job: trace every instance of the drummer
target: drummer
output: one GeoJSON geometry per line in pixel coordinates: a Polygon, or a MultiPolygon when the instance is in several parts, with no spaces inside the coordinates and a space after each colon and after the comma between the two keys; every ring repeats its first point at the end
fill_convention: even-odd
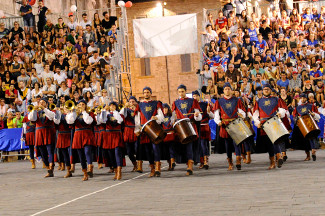
{"type": "Polygon", "coordinates": [[[232,89],[230,83],[224,83],[223,90],[224,96],[216,101],[213,108],[215,117],[214,116],[214,120],[220,128],[220,132],[219,133],[221,138],[224,138],[226,148],[227,158],[229,165],[228,170],[233,170],[232,151],[232,146],[234,147],[236,155],[236,166],[237,170],[241,170],[241,152],[240,145],[236,145],[235,143],[226,130],[226,126],[232,121],[239,117],[244,118],[246,117],[246,112],[242,101],[238,98],[232,95],[232,89]]]}
{"type": "MultiPolygon", "coordinates": [[[[300,95],[301,101],[300,99],[301,104],[297,106],[293,112],[294,119],[295,118],[299,117],[297,116],[302,116],[310,113],[316,121],[319,121],[320,120],[320,116],[318,112],[318,110],[316,106],[310,103],[308,103],[307,96],[304,92],[300,95]]],[[[305,138],[304,143],[306,143],[306,147],[305,151],[307,156],[305,160],[305,161],[309,161],[311,159],[310,156],[310,148],[312,152],[312,157],[313,161],[316,161],[316,144],[317,140],[316,139],[317,137],[310,139],[306,139],[305,138]]]]}
{"type": "MultiPolygon", "coordinates": [[[[193,121],[197,121],[198,122],[202,120],[201,110],[199,105],[197,101],[192,98],[188,98],[186,95],[186,91],[187,89],[185,85],[182,84],[178,86],[177,90],[179,97],[180,98],[173,102],[172,107],[173,114],[175,114],[177,120],[188,118],[193,121]]],[[[193,168],[194,160],[193,162],[194,157],[193,152],[193,142],[191,142],[187,144],[184,144],[186,148],[187,168],[186,176],[187,175],[188,176],[193,174],[193,168]]]]}
{"type": "Polygon", "coordinates": [[[201,155],[199,156],[203,156],[203,164],[201,160],[201,164],[199,168],[203,168],[208,169],[209,167],[208,161],[209,153],[209,142],[211,139],[210,135],[211,131],[209,125],[209,121],[210,119],[214,119],[214,114],[211,112],[212,108],[211,104],[207,102],[200,101],[200,93],[196,90],[192,92],[192,94],[193,98],[198,101],[201,109],[203,113],[202,114],[202,120],[200,126],[199,135],[199,139],[201,150],[201,155]]]}
{"type": "MultiPolygon", "coordinates": [[[[134,112],[135,120],[135,128],[134,133],[138,136],[140,135],[141,127],[146,123],[151,120],[156,120],[159,125],[164,119],[162,103],[151,98],[152,92],[151,87],[143,87],[143,93],[144,97],[143,101],[138,104],[134,112]]],[[[154,177],[152,176],[160,177],[161,172],[161,168],[160,157],[161,156],[159,144],[153,144],[147,135],[141,133],[140,142],[140,147],[138,152],[140,161],[137,163],[138,167],[142,167],[142,162],[144,158],[144,152],[145,152],[150,165],[151,171],[148,177],[154,177]],[[153,156],[152,154],[153,151],[153,156]]]]}
{"type": "Polygon", "coordinates": [[[270,165],[268,169],[275,169],[275,159],[274,155],[276,154],[277,160],[277,164],[278,168],[281,168],[283,164],[283,160],[279,144],[275,144],[273,145],[271,141],[264,131],[261,127],[265,121],[272,117],[276,115],[280,118],[284,118],[286,114],[287,107],[284,101],[280,98],[271,96],[272,89],[269,83],[263,85],[263,97],[261,98],[255,103],[253,117],[254,123],[256,127],[260,129],[261,143],[266,145],[270,160],[270,165]]]}

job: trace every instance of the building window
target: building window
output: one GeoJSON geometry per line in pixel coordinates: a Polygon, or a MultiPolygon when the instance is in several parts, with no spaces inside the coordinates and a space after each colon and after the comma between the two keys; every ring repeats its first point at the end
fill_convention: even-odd
{"type": "Polygon", "coordinates": [[[141,58],[140,62],[141,66],[141,76],[149,76],[151,75],[150,64],[150,58],[141,58]]]}
{"type": "Polygon", "coordinates": [[[192,68],[191,67],[191,55],[189,54],[182,54],[181,57],[181,62],[182,72],[191,72],[192,68]]]}

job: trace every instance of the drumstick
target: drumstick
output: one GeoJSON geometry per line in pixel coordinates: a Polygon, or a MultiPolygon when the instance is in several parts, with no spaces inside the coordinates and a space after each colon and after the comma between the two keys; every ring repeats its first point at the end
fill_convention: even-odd
{"type": "MultiPolygon", "coordinates": [[[[183,114],[184,116],[189,115],[196,114],[194,113],[186,113],[188,114],[183,114]]],[[[204,112],[197,112],[202,114],[204,112]]]]}

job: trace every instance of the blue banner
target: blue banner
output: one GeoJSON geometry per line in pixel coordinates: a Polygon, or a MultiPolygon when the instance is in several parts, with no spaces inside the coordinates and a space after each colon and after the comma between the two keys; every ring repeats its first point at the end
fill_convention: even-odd
{"type": "Polygon", "coordinates": [[[21,141],[22,129],[23,128],[14,128],[12,129],[4,129],[0,130],[0,150],[3,151],[18,151],[24,149],[28,149],[28,146],[25,146],[25,142],[23,141],[21,141]]]}

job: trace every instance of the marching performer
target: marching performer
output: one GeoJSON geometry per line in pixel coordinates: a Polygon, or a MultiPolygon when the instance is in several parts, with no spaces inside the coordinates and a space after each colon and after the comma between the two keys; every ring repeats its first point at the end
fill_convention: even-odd
{"type": "Polygon", "coordinates": [[[125,143],[127,151],[128,156],[134,166],[132,172],[137,171],[137,170],[138,165],[141,172],[142,168],[142,163],[140,163],[140,161],[137,163],[135,155],[135,144],[137,140],[137,137],[134,132],[135,125],[134,118],[134,111],[137,104],[135,96],[131,96],[130,95],[129,100],[121,110],[120,113],[122,116],[124,120],[124,126],[123,139],[125,143]]]}
{"type": "Polygon", "coordinates": [[[77,149],[80,161],[84,175],[82,180],[84,181],[88,180],[88,176],[91,177],[93,176],[93,168],[92,161],[93,163],[92,153],[92,149],[95,144],[94,140],[95,140],[93,131],[92,130],[92,126],[94,121],[94,117],[93,113],[86,113],[86,104],[87,104],[85,100],[80,100],[78,103],[77,111],[70,111],[66,116],[66,120],[69,125],[73,125],[75,131],[74,134],[72,146],[72,149],[77,149]],[[88,164],[88,172],[87,169],[87,162],[88,164]]]}
{"type": "Polygon", "coordinates": [[[211,135],[210,137],[211,131],[209,125],[209,121],[210,119],[214,119],[214,114],[211,112],[212,108],[211,104],[207,102],[200,101],[200,94],[197,90],[192,92],[192,95],[195,100],[197,100],[203,113],[202,114],[202,118],[199,131],[199,139],[202,155],[203,153],[203,164],[202,162],[200,168],[203,168],[208,169],[209,167],[208,161],[209,153],[209,142],[211,139],[211,135]]]}
{"type": "Polygon", "coordinates": [[[255,103],[253,117],[254,123],[260,131],[261,139],[263,144],[267,146],[267,150],[269,154],[270,161],[270,165],[268,169],[275,169],[275,159],[274,155],[276,154],[278,168],[281,168],[283,164],[283,160],[279,144],[275,144],[273,145],[271,141],[264,131],[261,127],[265,121],[272,117],[276,115],[280,118],[284,118],[286,114],[287,107],[283,100],[277,97],[270,96],[272,90],[270,84],[263,84],[263,97],[261,98],[255,103]]]}
{"type": "Polygon", "coordinates": [[[167,135],[163,141],[163,144],[166,149],[168,149],[169,153],[169,158],[168,162],[169,166],[168,171],[173,171],[176,165],[175,160],[176,155],[175,152],[175,147],[176,137],[173,131],[173,125],[175,121],[176,117],[176,116],[172,114],[170,107],[167,103],[164,103],[163,106],[164,121],[161,124],[164,130],[167,134],[167,135]]]}
{"type": "Polygon", "coordinates": [[[118,106],[116,102],[110,102],[107,110],[103,110],[100,115],[99,122],[106,125],[106,130],[103,137],[103,152],[106,159],[108,154],[112,164],[114,168],[115,175],[113,179],[115,180],[119,180],[123,177],[121,171],[123,164],[122,149],[124,146],[122,135],[122,129],[121,125],[123,121],[123,119],[118,111],[118,106]]]}
{"type": "Polygon", "coordinates": [[[48,102],[46,98],[42,98],[40,101],[38,106],[34,106],[34,109],[28,114],[28,118],[31,122],[36,124],[35,142],[35,146],[39,148],[43,161],[45,164],[48,171],[47,175],[45,177],[54,177],[53,169],[54,171],[54,157],[53,146],[52,148],[55,132],[53,135],[53,130],[54,126],[53,119],[56,114],[48,109],[48,102]]]}
{"type": "Polygon", "coordinates": [[[63,177],[65,178],[72,177],[70,160],[69,151],[71,139],[71,130],[69,125],[66,120],[66,115],[67,111],[62,108],[56,110],[55,116],[53,120],[55,124],[58,133],[57,138],[56,147],[58,150],[63,156],[65,164],[67,169],[67,174],[63,177]]]}
{"type": "Polygon", "coordinates": [[[24,135],[25,145],[28,146],[29,146],[30,162],[32,163],[32,167],[30,168],[34,169],[36,168],[34,156],[35,142],[35,124],[30,121],[26,115],[23,120],[23,125],[24,135]]]}
{"type": "MultiPolygon", "coordinates": [[[[145,87],[143,90],[144,100],[137,105],[134,113],[135,115],[135,128],[134,133],[138,136],[140,135],[140,131],[142,126],[150,120],[155,120],[160,125],[163,120],[164,116],[162,110],[162,105],[160,101],[152,100],[151,95],[152,95],[152,91],[150,87],[145,87]]],[[[161,166],[160,159],[161,155],[160,148],[159,144],[153,144],[149,138],[146,134],[141,134],[140,139],[140,147],[138,152],[140,161],[138,163],[139,166],[137,172],[143,172],[139,169],[142,167],[142,161],[144,157],[143,152],[144,151],[146,152],[147,158],[149,162],[151,170],[149,177],[155,176],[160,177],[161,171],[161,166]],[[152,152],[153,150],[153,156],[152,152]]]]}
{"type": "Polygon", "coordinates": [[[246,114],[244,106],[242,102],[239,98],[232,96],[232,89],[230,83],[224,83],[223,91],[224,95],[223,98],[218,99],[215,104],[213,109],[215,113],[214,119],[216,123],[220,128],[220,137],[225,139],[225,143],[227,155],[227,159],[229,164],[228,170],[233,170],[232,152],[231,150],[233,145],[235,150],[236,158],[236,166],[237,170],[241,170],[241,152],[240,145],[236,145],[236,144],[227,132],[226,127],[229,123],[239,117],[244,118],[246,117],[246,114]]]}
{"type": "MultiPolygon", "coordinates": [[[[305,93],[301,93],[303,94],[300,94],[301,102],[301,104],[296,107],[292,114],[293,114],[294,118],[298,119],[298,116],[302,116],[310,113],[316,121],[319,121],[320,120],[320,116],[317,108],[315,105],[308,103],[307,99],[307,95],[305,93]]],[[[306,143],[306,149],[305,151],[307,156],[305,160],[305,161],[309,161],[311,159],[310,156],[310,148],[312,152],[312,157],[313,161],[316,161],[316,147],[317,137],[315,137],[311,139],[306,139],[305,138],[304,143],[306,143]]]]}
{"type": "MultiPolygon", "coordinates": [[[[186,97],[186,90],[187,90],[186,86],[182,84],[178,86],[177,90],[179,97],[180,98],[173,102],[172,109],[174,115],[176,115],[177,120],[188,118],[192,121],[196,121],[198,122],[202,120],[201,110],[199,105],[197,101],[192,98],[190,98],[186,97]]],[[[194,156],[193,151],[193,142],[189,142],[191,143],[185,144],[186,148],[187,166],[187,170],[186,175],[192,175],[193,173],[193,166],[194,162],[193,160],[194,156]]],[[[195,128],[195,124],[191,124],[194,126],[195,128]]]]}

